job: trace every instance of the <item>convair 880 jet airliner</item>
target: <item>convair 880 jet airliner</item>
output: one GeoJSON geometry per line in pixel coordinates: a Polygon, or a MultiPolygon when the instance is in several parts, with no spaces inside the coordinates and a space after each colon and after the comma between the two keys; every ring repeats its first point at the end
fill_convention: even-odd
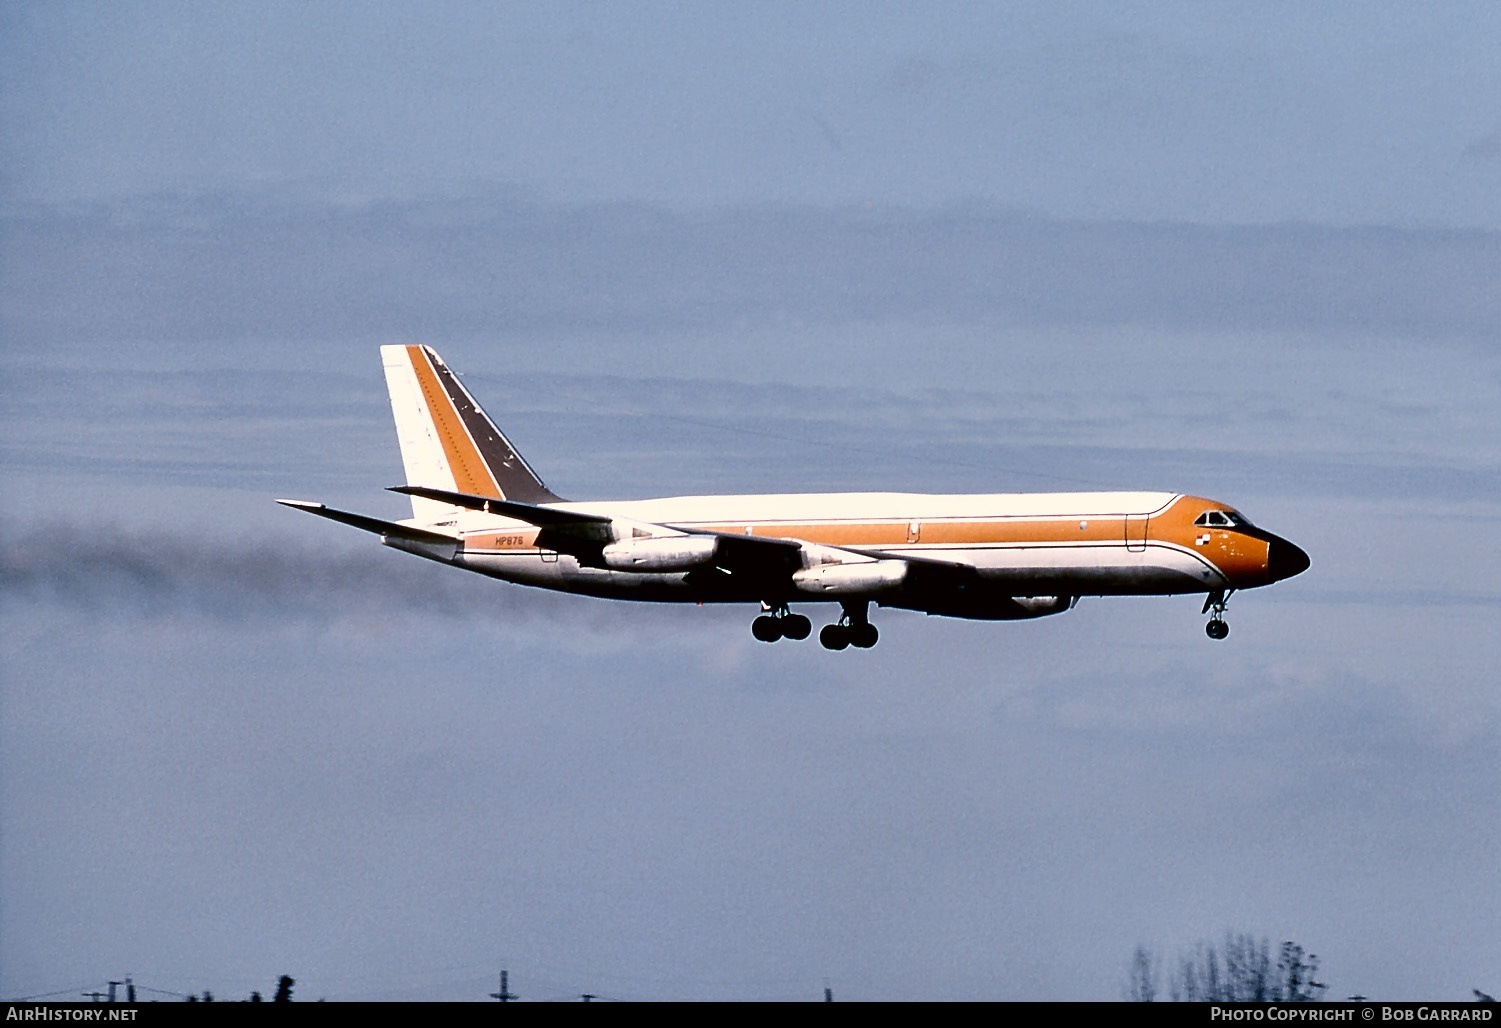
{"type": "Polygon", "coordinates": [[[377,534],[387,546],[514,583],[601,597],[652,601],[760,603],[751,631],[761,641],[808,638],[813,623],[792,604],[838,603],[841,614],[820,632],[821,645],[834,650],[872,647],[879,636],[868,616],[870,604],[980,621],[1030,619],[1068,611],[1082,595],[1204,594],[1208,637],[1222,640],[1229,632],[1222,614],[1233,591],[1270,584],[1305,571],[1310,558],[1295,544],[1254,526],[1232,507],[1209,499],[1160,491],[968,495],[865,493],[694,496],[630,501],[569,502],[551,492],[432,348],[408,344],[380,348],[408,484],[393,489],[411,497],[413,518],[393,523],[296,499],[277,502],[377,534]]]}

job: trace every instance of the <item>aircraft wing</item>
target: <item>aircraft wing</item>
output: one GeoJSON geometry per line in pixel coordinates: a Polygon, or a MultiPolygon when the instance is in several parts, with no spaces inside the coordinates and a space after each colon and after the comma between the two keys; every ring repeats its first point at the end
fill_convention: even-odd
{"type": "Polygon", "coordinates": [[[788,578],[803,567],[802,549],[804,544],[799,540],[750,536],[741,534],[706,531],[702,529],[665,525],[664,527],[690,535],[714,537],[718,542],[714,565],[717,570],[743,582],[763,582],[772,587],[784,584],[788,578]]]}
{"type": "Polygon", "coordinates": [[[924,584],[938,584],[960,587],[979,580],[979,570],[974,565],[906,554],[897,555],[881,551],[846,548],[847,552],[879,560],[899,560],[908,565],[910,570],[909,578],[924,584]]]}
{"type": "MultiPolygon", "coordinates": [[[[811,543],[801,540],[709,531],[697,527],[666,524],[650,526],[686,536],[711,537],[717,540],[713,568],[742,582],[764,582],[772,590],[783,586],[796,574],[830,578],[843,573],[831,569],[844,568],[855,575],[879,562],[888,585],[906,582],[919,586],[961,590],[979,581],[977,569],[971,565],[911,556],[811,543]],[[804,549],[814,547],[825,561],[811,569],[805,568],[804,549]]],[[[612,541],[612,517],[419,486],[397,486],[392,491],[510,518],[539,527],[537,546],[572,555],[593,566],[603,566],[602,547],[612,541]]],[[[838,582],[830,582],[813,590],[844,591],[838,582]]]]}
{"type": "MultiPolygon", "coordinates": [[[[540,547],[572,555],[588,563],[603,567],[601,548],[613,540],[612,517],[419,486],[390,487],[392,491],[518,520],[541,529],[536,543],[540,547]]],[[[657,527],[685,535],[712,536],[719,540],[715,563],[723,572],[743,576],[786,575],[801,567],[801,543],[789,540],[762,538],[662,525],[657,527]]]]}

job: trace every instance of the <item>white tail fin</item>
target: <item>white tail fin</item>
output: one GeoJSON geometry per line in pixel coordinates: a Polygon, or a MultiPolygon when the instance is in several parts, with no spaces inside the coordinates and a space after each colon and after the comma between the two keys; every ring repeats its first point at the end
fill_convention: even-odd
{"type": "MultiPolygon", "coordinates": [[[[381,354],[408,485],[535,504],[560,500],[541,481],[432,348],[416,345],[382,345],[381,354]]],[[[461,509],[438,501],[413,496],[413,518],[428,524],[446,519],[461,509]]]]}

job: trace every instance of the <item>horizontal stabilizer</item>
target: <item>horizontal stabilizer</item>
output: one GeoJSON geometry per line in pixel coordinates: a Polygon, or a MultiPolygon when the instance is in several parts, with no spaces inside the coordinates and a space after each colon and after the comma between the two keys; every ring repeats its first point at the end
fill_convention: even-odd
{"type": "Polygon", "coordinates": [[[421,543],[440,544],[452,544],[456,542],[456,537],[331,508],[319,502],[287,499],[276,499],[279,504],[301,510],[369,532],[392,538],[421,543]]]}

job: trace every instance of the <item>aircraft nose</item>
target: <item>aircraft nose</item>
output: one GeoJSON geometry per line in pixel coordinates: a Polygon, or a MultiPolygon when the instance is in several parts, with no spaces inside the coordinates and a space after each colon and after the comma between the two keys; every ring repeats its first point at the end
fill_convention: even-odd
{"type": "Polygon", "coordinates": [[[1307,553],[1293,543],[1275,536],[1269,543],[1268,560],[1268,571],[1273,581],[1278,581],[1298,575],[1309,568],[1311,562],[1307,553]]]}

